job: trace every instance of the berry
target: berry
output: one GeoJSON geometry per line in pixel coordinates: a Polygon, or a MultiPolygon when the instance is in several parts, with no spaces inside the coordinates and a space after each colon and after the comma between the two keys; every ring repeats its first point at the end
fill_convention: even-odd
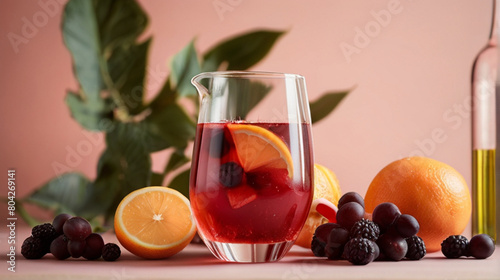
{"type": "Polygon", "coordinates": [[[85,249],[82,255],[85,259],[92,260],[96,259],[100,257],[101,257],[103,246],[104,248],[104,243],[103,239],[100,234],[95,233],[91,233],[85,240],[86,244],[85,249]]]}
{"type": "Polygon", "coordinates": [[[242,180],[244,172],[243,169],[238,163],[234,162],[229,162],[222,164],[220,167],[219,176],[219,180],[221,184],[227,187],[232,187],[236,186],[240,184],[242,180]]]}
{"type": "Polygon", "coordinates": [[[72,217],[65,222],[63,226],[63,231],[67,238],[71,240],[83,240],[89,236],[92,232],[92,230],[91,226],[88,221],[83,218],[79,217],[72,217]]]}
{"type": "Polygon", "coordinates": [[[343,257],[353,264],[358,265],[365,265],[374,260],[376,252],[376,247],[375,249],[376,244],[372,241],[368,239],[359,237],[356,237],[348,241],[344,248],[343,257]]]}
{"type": "Polygon", "coordinates": [[[50,246],[50,242],[55,239],[58,235],[55,229],[52,224],[48,223],[47,223],[35,226],[32,230],[32,236],[48,242],[47,242],[50,246]]]}
{"type": "Polygon", "coordinates": [[[43,257],[46,253],[47,252],[46,247],[42,240],[42,239],[31,236],[24,240],[24,241],[21,248],[21,254],[27,259],[39,259],[43,257]]]}
{"type": "Polygon", "coordinates": [[[338,210],[336,217],[338,225],[339,224],[349,231],[355,223],[363,218],[365,213],[364,209],[359,203],[355,202],[349,202],[345,204],[338,210]]]}
{"type": "Polygon", "coordinates": [[[102,256],[105,261],[114,261],[120,257],[121,253],[119,246],[113,243],[108,243],[103,247],[102,252],[102,256]]]}
{"type": "Polygon", "coordinates": [[[340,228],[342,227],[338,224],[334,223],[326,223],[317,227],[314,234],[319,240],[319,241],[327,243],[326,242],[328,241],[331,231],[335,228],[340,228]]]}
{"type": "Polygon", "coordinates": [[[401,237],[405,238],[413,236],[417,234],[419,230],[419,224],[417,220],[412,216],[407,214],[402,214],[404,215],[399,216],[395,222],[395,225],[397,230],[401,236],[401,237]]]}
{"type": "Polygon", "coordinates": [[[64,234],[63,233],[63,226],[66,221],[72,217],[71,215],[62,213],[56,216],[53,221],[52,224],[56,231],[58,235],[64,234]]]}
{"type": "Polygon", "coordinates": [[[319,241],[317,237],[315,236],[314,235],[311,244],[311,249],[313,253],[316,257],[324,257],[326,256],[325,252],[325,248],[326,244],[327,243],[319,241]]]}
{"type": "Polygon", "coordinates": [[[380,230],[378,226],[373,222],[369,220],[362,218],[362,219],[356,222],[351,229],[350,234],[351,238],[358,237],[362,237],[370,240],[375,241],[379,238],[380,230]]]}
{"type": "Polygon", "coordinates": [[[223,130],[221,131],[215,131],[212,135],[210,141],[209,153],[211,157],[218,158],[220,158],[227,154],[230,148],[229,149],[228,143],[225,139],[225,134],[223,130]]]}
{"type": "Polygon", "coordinates": [[[62,260],[66,259],[70,257],[70,253],[68,251],[68,240],[66,236],[62,235],[58,236],[54,241],[53,240],[50,246],[50,251],[54,257],[60,260],[62,260]]]}
{"type": "Polygon", "coordinates": [[[469,242],[466,237],[459,235],[451,235],[441,243],[441,250],[444,255],[448,258],[458,258],[462,256],[466,256],[468,251],[469,242]]]}
{"type": "Polygon", "coordinates": [[[355,202],[359,204],[364,208],[364,200],[362,196],[355,192],[347,192],[339,199],[338,203],[338,207],[339,209],[345,204],[349,202],[355,202]]]}
{"type": "Polygon", "coordinates": [[[339,225],[339,226],[332,229],[329,234],[325,248],[325,253],[327,257],[331,260],[340,259],[342,255],[344,248],[345,244],[349,241],[349,232],[345,229],[339,225]]]}
{"type": "Polygon", "coordinates": [[[423,258],[426,254],[426,248],[423,239],[418,236],[415,235],[410,237],[406,238],[407,246],[408,246],[408,250],[405,256],[406,259],[413,260],[419,260],[423,258]]]}
{"type": "Polygon", "coordinates": [[[386,233],[381,235],[377,241],[377,244],[384,256],[394,261],[398,261],[404,258],[407,253],[408,249],[408,245],[405,239],[397,235],[391,234],[386,233]]]}
{"type": "Polygon", "coordinates": [[[68,243],[68,251],[73,258],[78,258],[82,256],[85,250],[86,246],[86,241],[84,240],[69,240],[68,243]]]}
{"type": "Polygon", "coordinates": [[[340,227],[340,225],[332,223],[328,223],[320,225],[316,228],[311,245],[311,249],[316,257],[325,257],[325,247],[330,233],[333,228],[340,227]]]}
{"type": "Polygon", "coordinates": [[[384,233],[396,220],[401,214],[400,210],[398,208],[395,204],[389,202],[385,202],[380,204],[376,206],[372,214],[372,220],[379,226],[381,233],[384,233]]]}
{"type": "Polygon", "coordinates": [[[469,248],[468,255],[478,259],[485,259],[491,256],[495,250],[495,245],[493,240],[489,235],[485,234],[480,234],[472,237],[469,243],[469,248]]]}

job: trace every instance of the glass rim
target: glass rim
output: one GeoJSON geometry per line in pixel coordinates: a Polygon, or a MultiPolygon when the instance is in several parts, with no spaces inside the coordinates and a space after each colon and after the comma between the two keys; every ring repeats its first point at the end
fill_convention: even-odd
{"type": "Polygon", "coordinates": [[[252,77],[259,78],[287,78],[304,79],[304,76],[297,74],[280,72],[264,71],[251,71],[233,70],[228,71],[217,71],[203,72],[198,74],[193,77],[193,79],[200,77],[229,77],[254,78],[252,77]]]}

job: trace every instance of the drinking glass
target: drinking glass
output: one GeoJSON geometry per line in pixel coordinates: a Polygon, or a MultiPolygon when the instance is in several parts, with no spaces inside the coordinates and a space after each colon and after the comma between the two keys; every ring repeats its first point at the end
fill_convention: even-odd
{"type": "Polygon", "coordinates": [[[267,262],[279,260],[289,251],[305,222],[311,205],[313,190],[313,155],[310,114],[304,76],[292,74],[261,72],[226,71],[201,73],[191,79],[201,98],[190,178],[190,199],[199,234],[211,252],[221,260],[237,262],[267,262]]]}

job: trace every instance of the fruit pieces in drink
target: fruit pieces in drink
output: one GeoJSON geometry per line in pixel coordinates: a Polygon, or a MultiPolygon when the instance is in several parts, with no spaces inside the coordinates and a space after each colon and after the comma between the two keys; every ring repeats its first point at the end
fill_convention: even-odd
{"type": "MultiPolygon", "coordinates": [[[[312,168],[312,154],[310,150],[290,150],[290,133],[297,133],[297,125],[281,123],[251,123],[231,122],[198,124],[191,175],[190,196],[193,209],[200,232],[207,240],[232,243],[270,243],[294,240],[305,220],[312,197],[312,169],[304,172],[295,172],[293,158],[297,159],[297,164],[312,168]]],[[[301,124],[303,147],[310,147],[309,125],[301,124]]]]}

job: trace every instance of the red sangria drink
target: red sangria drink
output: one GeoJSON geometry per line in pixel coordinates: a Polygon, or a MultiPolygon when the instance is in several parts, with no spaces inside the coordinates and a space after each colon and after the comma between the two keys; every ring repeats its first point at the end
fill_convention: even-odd
{"type": "Polygon", "coordinates": [[[198,231],[207,246],[216,257],[223,260],[241,262],[259,262],[276,261],[283,257],[293,244],[305,222],[311,205],[313,194],[313,158],[310,122],[291,120],[273,122],[241,120],[202,121],[205,111],[201,109],[201,121],[197,124],[190,178],[190,200],[198,231]]]}

